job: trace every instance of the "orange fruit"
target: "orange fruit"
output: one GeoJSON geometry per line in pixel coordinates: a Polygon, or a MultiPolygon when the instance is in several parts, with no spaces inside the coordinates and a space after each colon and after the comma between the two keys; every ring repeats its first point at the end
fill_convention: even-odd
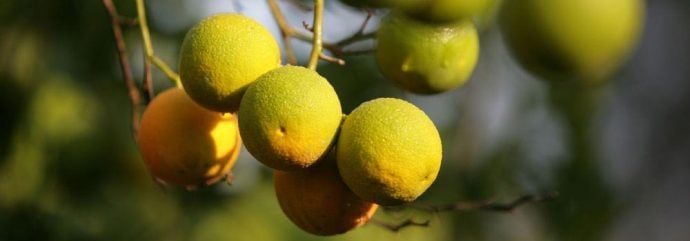
{"type": "Polygon", "coordinates": [[[304,231],[317,235],[332,235],[344,233],[366,223],[374,214],[378,207],[375,203],[363,201],[358,197],[343,183],[333,160],[327,159],[315,166],[302,170],[289,172],[274,170],[274,183],[276,195],[282,210],[290,220],[304,231]]]}
{"type": "Polygon", "coordinates": [[[226,114],[210,111],[196,104],[182,89],[172,88],[161,93],[153,99],[143,114],[138,135],[138,146],[148,168],[153,176],[167,183],[190,187],[200,185],[209,185],[216,182],[226,175],[234,164],[239,154],[241,142],[237,120],[234,115],[226,114]]]}

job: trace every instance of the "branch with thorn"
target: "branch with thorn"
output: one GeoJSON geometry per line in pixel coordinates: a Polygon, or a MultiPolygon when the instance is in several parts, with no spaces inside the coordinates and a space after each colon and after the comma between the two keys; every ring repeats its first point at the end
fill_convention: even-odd
{"type": "MultiPolygon", "coordinates": [[[[532,203],[539,203],[548,201],[558,198],[558,192],[550,192],[542,195],[525,195],[507,203],[498,203],[489,201],[473,202],[460,202],[447,204],[435,205],[414,204],[406,206],[394,207],[390,207],[385,210],[395,212],[410,208],[431,213],[450,212],[454,212],[458,213],[474,211],[503,212],[511,212],[521,206],[532,203]]],[[[371,223],[390,230],[394,232],[397,232],[406,227],[418,226],[425,227],[429,226],[430,220],[422,222],[415,221],[411,219],[409,219],[397,224],[392,224],[374,220],[371,223]]]]}
{"type": "Polygon", "coordinates": [[[375,38],[375,32],[368,33],[364,33],[365,29],[373,15],[373,11],[366,10],[366,17],[359,29],[351,36],[334,43],[322,42],[318,43],[314,40],[321,40],[320,26],[315,25],[320,25],[322,16],[318,14],[324,10],[316,7],[324,7],[315,4],[315,19],[314,24],[310,26],[307,22],[302,22],[303,28],[307,31],[302,31],[290,25],[281,10],[276,0],[266,0],[269,6],[273,16],[280,30],[283,43],[285,47],[286,56],[289,64],[293,65],[297,65],[297,61],[295,55],[294,50],[290,42],[292,38],[308,43],[312,43],[317,51],[313,51],[310,60],[315,59],[319,59],[342,65],[346,64],[342,58],[349,55],[359,55],[373,53],[373,49],[358,50],[350,51],[345,49],[352,44],[362,41],[375,38]],[[332,54],[332,56],[322,53],[323,48],[332,54]],[[318,32],[316,31],[315,27],[319,27],[318,32]]]}

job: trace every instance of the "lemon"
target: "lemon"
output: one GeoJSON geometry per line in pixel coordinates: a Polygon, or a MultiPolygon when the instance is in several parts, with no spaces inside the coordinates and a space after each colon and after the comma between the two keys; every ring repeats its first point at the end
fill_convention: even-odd
{"type": "Polygon", "coordinates": [[[376,54],[376,61],[381,72],[386,78],[391,80],[406,90],[420,94],[436,94],[456,88],[466,82],[475,68],[479,52],[479,43],[476,29],[470,20],[441,24],[436,24],[423,22],[412,19],[400,13],[392,13],[382,21],[377,34],[378,42],[376,54]]]}
{"type": "Polygon", "coordinates": [[[285,66],[268,72],[257,79],[255,83],[248,88],[243,99],[238,113],[240,131],[248,151],[259,161],[272,168],[282,170],[293,170],[308,167],[322,157],[327,152],[334,140],[342,118],[342,111],[339,99],[335,91],[328,81],[313,70],[297,66],[285,66]]]}
{"type": "Polygon", "coordinates": [[[140,129],[138,133],[138,146],[151,174],[167,183],[184,186],[209,185],[216,182],[228,173],[238,157],[241,141],[238,129],[237,119],[232,115],[209,111],[195,103],[182,89],[172,88],[161,93],[154,98],[146,109],[141,119],[140,129]]]}
{"type": "Polygon", "coordinates": [[[270,70],[280,66],[280,49],[275,39],[265,27],[251,18],[237,14],[219,14],[208,17],[189,30],[182,44],[179,64],[179,70],[182,83],[189,96],[201,105],[211,110],[222,112],[235,112],[238,108],[243,94],[246,89],[256,78],[270,70]]]}
{"type": "Polygon", "coordinates": [[[507,1],[503,13],[502,28],[505,39],[514,57],[530,72],[548,80],[573,80],[583,83],[597,84],[601,82],[613,73],[625,60],[636,43],[639,36],[644,18],[645,3],[641,0],[589,0],[567,1],[539,0],[527,0],[523,1],[507,1]]]}
{"type": "Polygon", "coordinates": [[[364,200],[370,201],[384,205],[394,205],[413,201],[425,191],[434,181],[439,171],[442,157],[442,146],[439,134],[433,123],[426,114],[415,106],[403,100],[391,98],[379,98],[361,104],[344,120],[338,140],[336,151],[338,168],[343,180],[354,193],[364,200]]]}
{"type": "Polygon", "coordinates": [[[404,10],[415,17],[426,21],[437,22],[443,22],[454,21],[462,19],[472,19],[481,21],[496,12],[496,9],[502,0],[442,0],[428,1],[422,0],[413,7],[404,10]]]}
{"type": "Polygon", "coordinates": [[[369,221],[379,206],[375,204],[361,200],[342,182],[333,158],[328,158],[322,163],[303,170],[288,172],[275,170],[273,175],[276,195],[282,210],[291,221],[303,230],[316,235],[332,235],[344,233],[362,225],[369,221]]]}

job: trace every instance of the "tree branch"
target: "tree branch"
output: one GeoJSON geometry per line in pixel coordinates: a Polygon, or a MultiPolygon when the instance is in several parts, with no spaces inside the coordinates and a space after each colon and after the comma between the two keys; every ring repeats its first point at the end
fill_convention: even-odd
{"type": "Polygon", "coordinates": [[[274,19],[279,27],[281,33],[282,41],[284,45],[287,61],[290,65],[297,65],[297,61],[290,39],[292,37],[290,31],[291,27],[289,26],[285,17],[282,13],[276,1],[277,0],[267,0],[267,4],[268,4],[271,10],[274,19]]]}
{"type": "Polygon", "coordinates": [[[181,86],[180,79],[179,75],[172,70],[164,61],[155,56],[150,36],[150,34],[147,22],[145,9],[144,0],[136,0],[137,12],[141,34],[142,38],[144,42],[144,48],[146,56],[145,61],[150,61],[154,65],[160,69],[175,85],[179,87],[181,86]]]}
{"type": "Polygon", "coordinates": [[[135,81],[133,77],[127,54],[126,47],[121,28],[121,20],[115,6],[111,0],[102,0],[103,3],[111,19],[111,25],[116,45],[119,63],[126,87],[127,87],[131,103],[132,118],[131,129],[132,134],[135,139],[138,134],[141,103],[141,97],[135,81]]]}
{"type": "Polygon", "coordinates": [[[434,212],[439,212],[452,211],[457,212],[480,211],[508,212],[512,211],[518,207],[530,203],[537,203],[555,199],[558,195],[556,192],[552,192],[541,195],[525,195],[507,203],[497,203],[489,201],[475,202],[462,202],[438,205],[421,205],[414,208],[434,212]]]}
{"type": "MultiPolygon", "coordinates": [[[[558,193],[554,192],[550,192],[542,195],[525,195],[507,203],[498,203],[489,201],[473,202],[461,202],[437,205],[425,205],[421,204],[397,207],[390,207],[386,210],[395,212],[410,208],[432,213],[448,212],[450,211],[459,213],[463,212],[478,211],[501,212],[511,212],[521,206],[532,203],[538,203],[552,200],[558,197],[558,193]]],[[[398,224],[391,224],[375,221],[374,224],[390,230],[396,232],[404,228],[412,226],[428,226],[431,220],[427,220],[424,222],[418,222],[408,219],[398,224]]]]}
{"type": "Polygon", "coordinates": [[[323,20],[324,0],[314,0],[314,17],[312,27],[312,49],[308,64],[307,66],[309,69],[316,70],[319,58],[321,56],[323,47],[322,44],[323,43],[322,36],[323,20]]]}
{"type": "MultiPolygon", "coordinates": [[[[371,53],[373,49],[350,51],[345,50],[346,47],[357,42],[370,39],[375,38],[375,32],[367,33],[363,33],[366,27],[373,15],[373,11],[366,11],[367,15],[358,31],[351,36],[334,43],[330,43],[321,41],[321,51],[315,52],[313,48],[310,57],[310,65],[314,58],[314,53],[320,59],[341,65],[346,64],[342,57],[349,55],[354,55],[367,54],[371,53]],[[333,56],[323,53],[323,49],[328,50],[333,56]]],[[[309,26],[306,22],[303,22],[303,28],[312,34],[310,34],[290,26],[276,1],[277,0],[267,0],[273,16],[280,30],[282,39],[285,46],[285,50],[289,64],[297,65],[297,62],[293,48],[289,41],[292,38],[314,45],[316,39],[323,39],[321,38],[316,38],[315,28],[317,27],[316,21],[313,26],[309,26]]],[[[318,9],[315,3],[315,21],[317,18],[316,13],[318,9]]]]}

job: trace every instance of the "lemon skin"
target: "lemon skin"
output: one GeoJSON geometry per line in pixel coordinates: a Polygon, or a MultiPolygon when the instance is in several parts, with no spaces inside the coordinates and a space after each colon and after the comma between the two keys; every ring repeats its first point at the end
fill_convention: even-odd
{"type": "Polygon", "coordinates": [[[324,156],[334,142],[342,117],[342,109],[336,92],[327,80],[314,71],[303,67],[295,66],[285,66],[268,72],[257,79],[255,83],[248,88],[238,111],[240,131],[247,149],[256,159],[269,167],[280,170],[295,170],[308,167],[324,156]]]}
{"type": "Polygon", "coordinates": [[[433,24],[415,20],[400,13],[392,13],[382,21],[377,34],[378,42],[376,54],[376,61],[380,71],[385,77],[404,89],[417,94],[435,94],[451,90],[460,86],[466,82],[475,68],[479,53],[479,42],[476,29],[470,20],[441,24],[433,24]]]}
{"type": "Polygon", "coordinates": [[[364,200],[383,205],[395,205],[413,201],[425,191],[434,181],[439,171],[442,157],[442,148],[440,136],[433,123],[424,112],[408,102],[399,99],[387,98],[381,98],[362,103],[345,118],[337,143],[337,165],[343,180],[352,191],[364,200]]]}
{"type": "Polygon", "coordinates": [[[266,28],[251,18],[237,14],[216,14],[203,20],[187,32],[181,48],[179,67],[181,81],[186,91],[197,103],[211,110],[222,112],[236,112],[243,94],[246,89],[256,78],[270,70],[280,66],[280,49],[274,38],[266,28]]]}

